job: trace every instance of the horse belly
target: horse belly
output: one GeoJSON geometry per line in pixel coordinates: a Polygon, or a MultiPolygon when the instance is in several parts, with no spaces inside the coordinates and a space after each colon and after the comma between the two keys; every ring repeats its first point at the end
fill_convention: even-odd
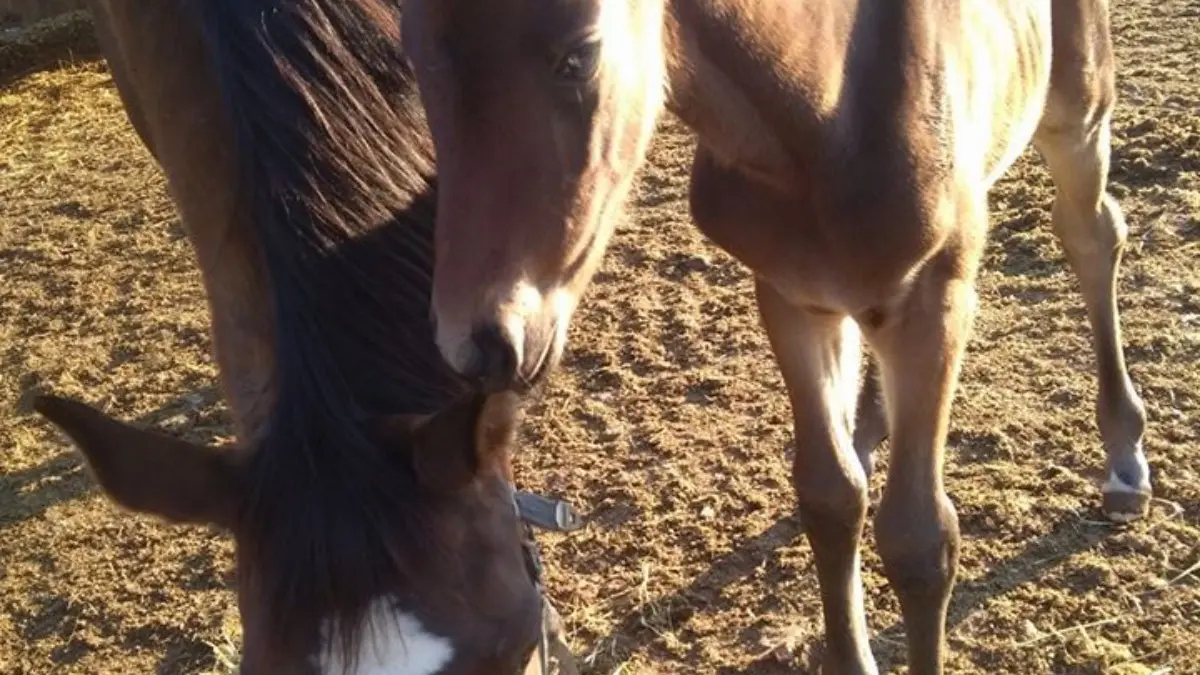
{"type": "Polygon", "coordinates": [[[969,169],[988,188],[1009,168],[1027,147],[1040,121],[1050,83],[1051,53],[1051,13],[1049,1],[1027,2],[988,0],[962,4],[961,24],[947,29],[958,33],[947,40],[946,64],[947,90],[951,121],[954,130],[956,166],[969,169]]]}
{"type": "Polygon", "coordinates": [[[818,201],[819,189],[784,190],[754,179],[748,174],[719,162],[710,152],[700,146],[693,166],[690,196],[691,215],[697,227],[709,239],[754,272],[795,304],[853,315],[876,305],[886,299],[925,253],[934,237],[909,219],[870,218],[837,209],[818,201]]]}

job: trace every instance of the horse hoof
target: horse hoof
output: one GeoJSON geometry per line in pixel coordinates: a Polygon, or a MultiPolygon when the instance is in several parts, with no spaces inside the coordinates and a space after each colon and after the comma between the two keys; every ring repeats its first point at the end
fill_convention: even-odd
{"type": "Polygon", "coordinates": [[[1122,485],[1112,489],[1106,489],[1103,493],[1103,501],[1102,506],[1104,514],[1109,520],[1119,523],[1130,523],[1144,518],[1148,513],[1152,496],[1150,490],[1141,490],[1122,485]]]}

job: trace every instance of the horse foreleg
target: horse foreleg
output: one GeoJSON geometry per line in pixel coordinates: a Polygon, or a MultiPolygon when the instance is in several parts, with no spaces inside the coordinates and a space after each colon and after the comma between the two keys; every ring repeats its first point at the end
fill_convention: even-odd
{"type": "Polygon", "coordinates": [[[851,674],[878,673],[869,647],[860,570],[859,545],[868,503],[866,475],[853,446],[852,432],[857,394],[861,339],[857,326],[848,318],[830,314],[815,314],[794,306],[762,280],[756,288],[760,314],[788,390],[794,418],[795,446],[793,481],[803,527],[812,548],[821,591],[826,635],[824,673],[851,674]]]}
{"type": "MultiPolygon", "coordinates": [[[[944,638],[947,609],[957,572],[960,541],[958,518],[943,485],[944,449],[953,397],[975,310],[974,276],[979,251],[977,245],[947,247],[928,263],[869,336],[879,358],[890,427],[890,462],[886,485],[875,521],[877,543],[886,576],[898,597],[907,634],[910,674],[919,675],[941,674],[944,662],[944,638]]],[[[974,217],[986,217],[977,205],[974,217]]]]}

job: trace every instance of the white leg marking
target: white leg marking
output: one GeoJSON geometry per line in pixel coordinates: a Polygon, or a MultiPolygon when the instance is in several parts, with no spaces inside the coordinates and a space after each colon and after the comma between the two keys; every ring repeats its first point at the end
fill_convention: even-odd
{"type": "MultiPolygon", "coordinates": [[[[380,598],[375,600],[367,614],[357,654],[356,669],[347,672],[339,649],[323,650],[319,657],[319,669],[322,675],[436,675],[452,660],[454,650],[447,639],[428,633],[416,617],[407,613],[393,613],[390,598],[380,598]]],[[[327,641],[331,633],[327,626],[324,635],[327,641]]]]}
{"type": "MultiPolygon", "coordinates": [[[[1103,495],[1138,495],[1147,499],[1151,492],[1151,486],[1149,482],[1150,472],[1149,466],[1140,446],[1135,449],[1134,460],[1138,468],[1141,480],[1140,485],[1131,485],[1124,480],[1116,470],[1111,471],[1101,490],[1103,495]]],[[[1144,504],[1139,498],[1131,502],[1116,501],[1117,508],[1129,508],[1128,512],[1113,510],[1106,503],[1106,514],[1110,520],[1120,523],[1128,523],[1140,519],[1144,514],[1144,504]]]]}
{"type": "Polygon", "coordinates": [[[1148,480],[1150,473],[1150,468],[1142,450],[1139,446],[1134,456],[1134,460],[1142,477],[1142,483],[1138,485],[1130,485],[1121,478],[1116,471],[1111,472],[1102,488],[1102,492],[1107,493],[1119,492],[1134,493],[1150,492],[1151,487],[1148,480]]]}

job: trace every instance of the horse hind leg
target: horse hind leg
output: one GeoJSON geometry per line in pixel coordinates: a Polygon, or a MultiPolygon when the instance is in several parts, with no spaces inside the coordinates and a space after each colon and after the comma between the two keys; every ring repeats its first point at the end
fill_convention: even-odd
{"type": "MultiPolygon", "coordinates": [[[[1106,17],[1102,26],[1094,16],[1086,22],[1082,13],[1064,27],[1065,18],[1056,14],[1054,72],[1046,110],[1033,142],[1048,165],[1056,190],[1052,216],[1053,228],[1078,279],[1090,323],[1099,381],[1096,417],[1106,454],[1107,479],[1102,488],[1104,514],[1114,521],[1127,522],[1146,515],[1151,497],[1150,471],[1141,445],[1147,416],[1128,373],[1124,357],[1116,295],[1116,279],[1128,230],[1118,203],[1106,190],[1110,158],[1111,114],[1115,98],[1106,17]],[[1060,39],[1060,31],[1079,30],[1093,32],[1089,40],[1060,39]],[[1078,52],[1082,43],[1092,54],[1078,52]]],[[[1076,9],[1092,5],[1086,2],[1070,7],[1076,9]]]]}
{"type": "Polygon", "coordinates": [[[1104,512],[1112,519],[1123,523],[1145,516],[1151,496],[1150,471],[1142,447],[1146,418],[1144,406],[1135,390],[1124,359],[1116,294],[1116,280],[1127,230],[1119,205],[1104,189],[1108,159],[1109,131],[1107,118],[1095,129],[1068,134],[1059,129],[1036,138],[1037,147],[1051,168],[1057,190],[1052,215],[1054,229],[1065,250],[1070,265],[1079,281],[1091,328],[1099,381],[1099,391],[1096,406],[1097,422],[1106,454],[1107,479],[1102,489],[1104,512]]]}
{"type": "Polygon", "coordinates": [[[856,407],[853,444],[868,480],[873,473],[876,449],[888,436],[887,419],[879,379],[879,368],[876,358],[870,357],[863,376],[856,407]]]}

